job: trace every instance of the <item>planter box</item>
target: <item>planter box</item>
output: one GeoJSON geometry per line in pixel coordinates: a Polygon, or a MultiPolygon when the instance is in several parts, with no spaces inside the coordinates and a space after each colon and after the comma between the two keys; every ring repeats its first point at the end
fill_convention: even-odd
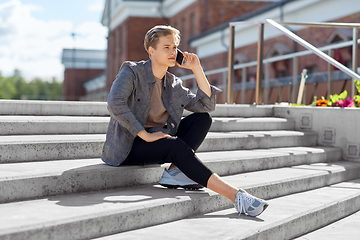
{"type": "Polygon", "coordinates": [[[340,147],[342,151],[343,160],[347,160],[360,162],[360,109],[358,108],[319,107],[312,107],[306,106],[302,107],[284,106],[274,106],[274,116],[291,119],[295,119],[295,129],[302,131],[314,131],[318,133],[318,145],[340,147]]]}

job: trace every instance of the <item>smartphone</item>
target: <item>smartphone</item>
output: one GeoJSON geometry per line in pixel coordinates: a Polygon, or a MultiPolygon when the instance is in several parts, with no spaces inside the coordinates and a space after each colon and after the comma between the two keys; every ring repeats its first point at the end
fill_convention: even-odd
{"type": "Polygon", "coordinates": [[[184,62],[184,56],[182,51],[178,49],[177,50],[177,55],[176,60],[181,66],[184,62]]]}

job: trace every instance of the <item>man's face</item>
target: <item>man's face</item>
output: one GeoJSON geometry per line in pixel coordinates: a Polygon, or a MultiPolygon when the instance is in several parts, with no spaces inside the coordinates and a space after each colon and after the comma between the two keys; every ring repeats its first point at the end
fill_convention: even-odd
{"type": "Polygon", "coordinates": [[[171,67],[175,66],[176,61],[177,47],[175,37],[172,35],[169,35],[165,36],[161,36],[155,50],[153,47],[149,47],[149,52],[151,56],[151,60],[155,63],[162,66],[171,67]]]}

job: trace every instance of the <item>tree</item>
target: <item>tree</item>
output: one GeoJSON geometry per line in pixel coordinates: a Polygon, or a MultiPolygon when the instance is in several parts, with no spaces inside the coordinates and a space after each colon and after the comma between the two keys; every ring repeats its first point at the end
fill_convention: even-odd
{"type": "Polygon", "coordinates": [[[9,77],[4,77],[0,75],[0,99],[20,99],[43,100],[62,100],[62,83],[59,82],[58,83],[54,77],[51,82],[45,81],[39,78],[36,78],[29,82],[26,82],[21,76],[21,71],[15,70],[13,76],[9,77]]]}
{"type": "Polygon", "coordinates": [[[4,77],[0,75],[0,99],[13,99],[17,92],[17,90],[14,83],[13,79],[4,77]]]}

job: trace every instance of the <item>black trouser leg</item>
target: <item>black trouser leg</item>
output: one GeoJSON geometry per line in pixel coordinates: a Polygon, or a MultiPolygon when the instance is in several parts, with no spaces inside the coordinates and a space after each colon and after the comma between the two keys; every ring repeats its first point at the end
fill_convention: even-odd
{"type": "Polygon", "coordinates": [[[201,144],[205,138],[208,132],[212,122],[211,116],[207,113],[194,113],[182,119],[179,125],[178,131],[175,135],[181,139],[191,148],[195,151],[196,151],[201,144]]]}
{"type": "Polygon", "coordinates": [[[172,137],[148,143],[137,136],[135,140],[131,151],[128,157],[124,162],[123,165],[138,165],[155,164],[172,163],[178,167],[184,174],[194,181],[204,186],[207,186],[207,182],[213,172],[206,167],[197,157],[192,150],[197,150],[205,137],[211,124],[211,119],[208,113],[195,113],[183,119],[179,127],[177,134],[178,138],[172,137]]]}

